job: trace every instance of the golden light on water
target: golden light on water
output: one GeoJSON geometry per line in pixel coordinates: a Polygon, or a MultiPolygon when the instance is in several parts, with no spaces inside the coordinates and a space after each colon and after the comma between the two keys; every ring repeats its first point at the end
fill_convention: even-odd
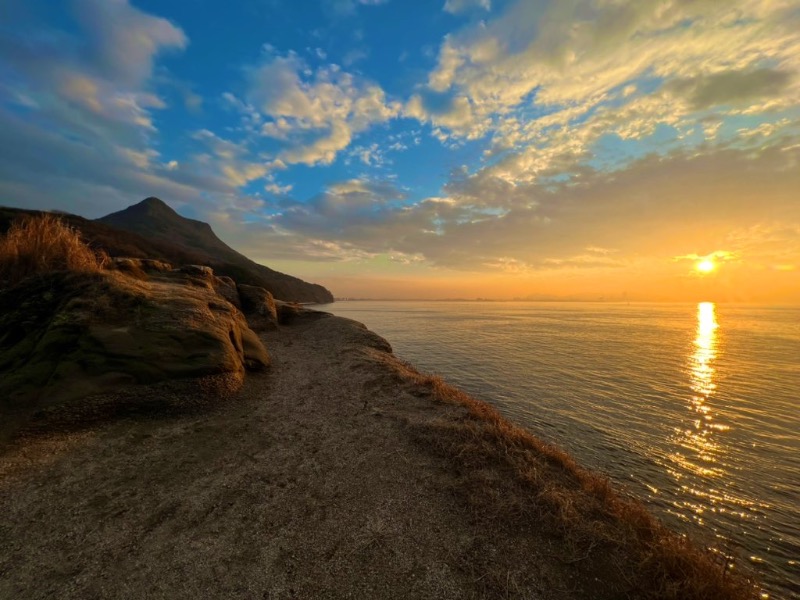
{"type": "MultiPolygon", "coordinates": [[[[718,381],[717,366],[721,345],[719,334],[720,326],[717,320],[716,306],[712,301],[697,304],[696,323],[692,344],[687,348],[685,373],[688,378],[689,390],[688,411],[681,426],[675,428],[670,440],[675,449],[668,456],[673,465],[667,470],[679,482],[680,494],[673,500],[674,515],[702,526],[709,525],[715,527],[713,518],[706,522],[709,513],[724,515],[726,519],[747,520],[753,518],[753,511],[764,505],[755,500],[728,488],[726,481],[729,477],[731,446],[724,433],[731,428],[717,420],[727,418],[714,401],[718,381]]],[[[752,563],[764,562],[761,557],[754,555],[749,558],[752,563]]],[[[769,596],[764,594],[760,597],[766,600],[769,596]]]]}
{"type": "Polygon", "coordinates": [[[694,342],[695,350],[691,358],[692,390],[704,399],[711,395],[715,389],[714,378],[714,370],[711,364],[716,357],[716,332],[718,325],[716,319],[714,302],[703,302],[698,304],[696,336],[694,342]]]}
{"type": "Polygon", "coordinates": [[[715,477],[722,474],[717,458],[720,448],[714,437],[713,433],[726,430],[727,426],[715,424],[712,408],[708,401],[716,389],[714,362],[717,356],[717,331],[719,327],[716,317],[715,304],[711,302],[701,302],[697,308],[697,324],[691,353],[688,359],[691,394],[690,405],[692,416],[689,426],[679,431],[676,441],[682,451],[674,453],[670,457],[685,470],[706,477],[715,477]]]}

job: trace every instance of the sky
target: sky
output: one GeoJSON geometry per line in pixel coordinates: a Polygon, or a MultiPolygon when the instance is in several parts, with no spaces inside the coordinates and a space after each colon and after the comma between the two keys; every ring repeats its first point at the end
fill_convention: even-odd
{"type": "Polygon", "coordinates": [[[800,0],[228,0],[3,0],[0,4],[0,205],[65,211],[96,218],[156,195],[186,217],[204,220],[232,247],[267,266],[328,286],[338,298],[459,298],[800,303],[800,0]]]}

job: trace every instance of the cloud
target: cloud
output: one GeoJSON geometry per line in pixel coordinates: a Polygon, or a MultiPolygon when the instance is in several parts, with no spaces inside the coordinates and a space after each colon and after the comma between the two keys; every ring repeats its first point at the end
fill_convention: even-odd
{"type": "Polygon", "coordinates": [[[157,161],[159,154],[151,149],[140,149],[120,145],[109,139],[95,138],[89,144],[52,128],[42,127],[37,123],[26,122],[14,113],[0,108],[0,195],[13,200],[15,205],[57,208],[90,216],[98,216],[125,206],[148,194],[159,195],[179,203],[196,201],[202,189],[212,194],[230,192],[231,188],[223,181],[202,173],[194,174],[180,167],[173,170],[157,161]]]}
{"type": "Polygon", "coordinates": [[[61,129],[88,140],[97,137],[111,137],[131,143],[136,141],[141,129],[153,131],[152,111],[163,109],[166,103],[152,91],[154,61],[162,52],[182,49],[189,43],[183,31],[164,19],[152,16],[131,6],[124,0],[81,0],[75,3],[75,14],[83,29],[83,37],[77,38],[59,30],[42,28],[32,29],[27,22],[12,23],[0,33],[0,65],[7,79],[6,93],[0,88],[0,99],[9,105],[18,104],[22,97],[32,99],[35,115],[58,124],[61,129]]]}
{"type": "Polygon", "coordinates": [[[264,186],[265,191],[272,194],[279,195],[285,195],[289,193],[293,189],[293,185],[288,185],[282,186],[274,182],[270,182],[264,186]]]}
{"type": "Polygon", "coordinates": [[[363,164],[369,166],[374,166],[378,167],[383,166],[387,163],[385,152],[378,143],[373,143],[368,146],[357,146],[351,149],[348,153],[348,158],[356,158],[363,164]]]}
{"type": "Polygon", "coordinates": [[[164,51],[173,49],[182,50],[188,45],[188,39],[182,30],[165,19],[148,14],[130,5],[127,0],[76,0],[75,5],[77,18],[86,31],[88,41],[87,56],[104,78],[130,85],[139,85],[151,75],[155,56],[164,51]]]}
{"type": "Polygon", "coordinates": [[[266,161],[253,161],[251,152],[245,143],[239,143],[223,138],[212,132],[204,129],[193,133],[192,138],[207,147],[213,156],[213,160],[205,161],[202,167],[206,172],[210,171],[215,172],[217,177],[227,182],[231,189],[241,188],[251,182],[264,178],[272,171],[282,169],[284,165],[280,163],[273,163],[266,161]]]}
{"type": "Polygon", "coordinates": [[[738,258],[738,254],[734,252],[723,250],[716,250],[706,254],[701,255],[694,253],[676,256],[672,260],[679,261],[701,261],[705,260],[730,261],[738,258]]]}
{"type": "Polygon", "coordinates": [[[788,72],[769,68],[759,68],[743,71],[726,71],[692,79],[675,79],[670,86],[676,93],[688,96],[692,109],[703,109],[718,105],[735,105],[744,103],[764,97],[773,97],[778,95],[786,89],[791,82],[792,74],[788,72]]]}
{"type": "MultiPolygon", "coordinates": [[[[669,127],[675,140],[682,136],[684,145],[702,143],[688,134],[694,129],[705,130],[712,110],[723,125],[742,113],[775,122],[786,117],[800,95],[800,14],[780,2],[767,3],[739,0],[724,5],[709,1],[687,2],[680,1],[624,3],[583,0],[536,3],[518,0],[492,19],[476,23],[443,38],[436,65],[428,75],[427,83],[406,103],[405,114],[435,127],[434,135],[444,140],[456,139],[477,140],[491,135],[489,157],[513,153],[496,169],[511,181],[528,181],[545,173],[587,165],[594,157],[597,144],[610,133],[642,147],[633,157],[651,149],[645,146],[660,128],[669,127]]],[[[731,135],[725,126],[708,129],[709,136],[731,135]]],[[[661,138],[655,148],[669,148],[661,138]]]]}
{"type": "Polygon", "coordinates": [[[279,154],[279,158],[289,164],[330,164],[342,150],[348,147],[355,136],[375,124],[384,122],[398,115],[400,110],[399,103],[389,101],[380,86],[341,70],[337,65],[327,65],[312,71],[295,53],[284,55],[269,54],[260,65],[249,70],[249,89],[246,100],[264,117],[261,134],[288,143],[288,147],[279,154]]]}
{"type": "Polygon", "coordinates": [[[342,58],[342,62],[345,67],[350,67],[358,62],[362,61],[369,57],[369,51],[365,48],[355,48],[346,52],[342,58]]]}
{"type": "Polygon", "coordinates": [[[242,147],[207,132],[196,141],[210,151],[178,160],[159,149],[154,113],[167,107],[159,92],[161,86],[178,92],[192,106],[198,107],[197,97],[186,84],[171,79],[164,70],[157,71],[159,57],[165,52],[182,50],[189,42],[184,32],[171,22],[138,9],[123,0],[78,0],[74,4],[76,22],[82,27],[80,36],[19,18],[0,31],[0,69],[5,75],[0,91],[0,193],[20,206],[57,208],[90,216],[100,216],[151,195],[158,195],[178,205],[217,202],[234,210],[241,201],[237,186],[257,178],[267,167],[248,160],[242,147]]]}
{"type": "Polygon", "coordinates": [[[390,0],[324,0],[324,5],[336,15],[345,16],[351,15],[355,13],[358,7],[363,6],[376,6],[385,4],[390,0]]]}
{"type": "MultiPolygon", "coordinates": [[[[754,158],[750,152],[720,149],[708,155],[678,153],[666,158],[646,157],[612,174],[600,172],[588,173],[580,184],[545,185],[534,182],[517,186],[485,174],[459,174],[446,189],[447,196],[413,200],[393,183],[358,179],[338,182],[307,202],[283,201],[269,222],[270,230],[291,238],[296,260],[367,260],[375,256],[404,255],[430,266],[468,272],[536,273],[560,270],[583,271],[635,269],[646,259],[657,269],[667,269],[675,256],[698,257],[715,253],[719,259],[741,258],[747,265],[800,265],[800,236],[796,235],[800,212],[794,192],[800,185],[800,170],[782,169],[800,158],[800,149],[788,151],[772,148],[754,158]],[[303,240],[328,243],[326,253],[303,251],[303,240]],[[769,262],[768,256],[783,245],[778,261],[769,262]],[[791,228],[776,229],[774,223],[792,223],[791,228]],[[343,253],[337,258],[335,247],[343,253]]],[[[282,252],[262,235],[260,252],[282,252]]]]}
{"type": "Polygon", "coordinates": [[[452,14],[456,14],[475,9],[482,9],[487,11],[491,10],[491,0],[446,0],[443,10],[452,14]]]}
{"type": "MultiPolygon", "coordinates": [[[[491,123],[488,119],[481,121],[476,120],[470,100],[463,96],[454,96],[432,92],[424,92],[412,96],[404,108],[404,115],[430,124],[436,128],[443,128],[456,137],[463,137],[470,140],[482,137],[489,129],[491,123]]],[[[449,139],[450,135],[442,135],[443,140],[449,139]]]]}

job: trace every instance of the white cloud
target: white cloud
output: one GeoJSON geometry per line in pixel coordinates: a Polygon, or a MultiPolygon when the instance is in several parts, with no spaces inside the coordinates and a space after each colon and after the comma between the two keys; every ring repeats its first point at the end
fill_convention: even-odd
{"type": "Polygon", "coordinates": [[[335,14],[344,16],[354,14],[359,6],[376,6],[385,4],[390,0],[324,0],[325,6],[335,14]]]}
{"type": "Polygon", "coordinates": [[[357,146],[353,148],[348,152],[348,156],[352,158],[356,158],[364,164],[368,166],[383,166],[386,162],[384,152],[377,142],[366,146],[357,146]]]}
{"type": "Polygon", "coordinates": [[[157,151],[150,149],[139,151],[128,148],[121,147],[117,147],[117,152],[122,158],[138,168],[142,170],[148,170],[152,165],[152,161],[156,159],[160,156],[157,151]]]}
{"type": "MultiPolygon", "coordinates": [[[[138,9],[125,0],[77,0],[71,4],[80,32],[75,34],[23,19],[24,11],[12,11],[0,34],[0,70],[4,76],[4,85],[0,86],[0,130],[4,146],[17,148],[15,152],[4,151],[1,163],[5,190],[12,190],[15,204],[58,207],[94,216],[122,207],[145,195],[158,194],[179,203],[200,197],[200,189],[210,194],[230,193],[232,187],[220,176],[197,171],[188,164],[162,160],[156,148],[158,134],[154,114],[167,106],[158,90],[166,86],[184,96],[184,84],[171,80],[164,71],[158,72],[157,59],[166,52],[183,50],[189,42],[184,32],[167,20],[138,9]],[[32,99],[23,114],[16,108],[24,97],[32,99]]],[[[45,4],[30,0],[31,13],[44,12],[45,4]]]]}
{"type": "Polygon", "coordinates": [[[127,0],[78,0],[75,4],[77,17],[84,27],[90,41],[90,55],[104,78],[126,84],[137,85],[146,80],[152,73],[154,59],[160,52],[171,49],[184,49],[188,43],[188,39],[182,30],[165,19],[148,14],[130,5],[127,0]]]}
{"type": "Polygon", "coordinates": [[[289,143],[289,147],[282,151],[279,156],[287,164],[301,163],[309,165],[331,163],[341,151],[349,146],[354,136],[375,124],[383,122],[398,115],[400,108],[398,103],[389,101],[380,86],[343,71],[336,65],[330,65],[313,70],[293,52],[283,56],[270,54],[261,65],[250,70],[248,102],[266,118],[260,130],[262,134],[289,143]]]}
{"type": "Polygon", "coordinates": [[[264,186],[265,191],[272,194],[279,195],[284,195],[290,192],[293,188],[292,184],[282,186],[274,182],[270,182],[264,186]]]}
{"type": "Polygon", "coordinates": [[[403,115],[432,125],[434,129],[446,129],[448,133],[434,133],[440,141],[445,142],[452,136],[465,138],[471,140],[481,138],[490,130],[491,122],[490,118],[477,119],[471,102],[466,96],[460,96],[440,102],[441,106],[434,107],[426,103],[424,97],[420,94],[414,94],[405,105],[403,115]]]}
{"type": "Polygon", "coordinates": [[[7,76],[0,90],[0,176],[3,190],[18,205],[65,209],[91,216],[100,216],[151,195],[160,196],[177,205],[189,203],[199,206],[213,202],[234,212],[241,209],[243,200],[237,189],[277,168],[279,164],[254,162],[245,147],[205,131],[197,133],[196,140],[208,149],[179,161],[163,159],[157,149],[158,135],[154,114],[167,107],[158,90],[163,86],[188,99],[188,105],[198,107],[198,97],[191,99],[189,86],[171,78],[156,65],[162,52],[182,49],[189,43],[184,33],[169,21],[143,12],[122,0],[80,0],[75,3],[77,21],[83,28],[82,37],[39,26],[32,30],[30,22],[11,22],[0,34],[0,70],[7,76]],[[17,109],[21,96],[34,98],[23,114],[17,109]]]}
{"type": "Polygon", "coordinates": [[[800,16],[788,3],[738,0],[723,4],[710,1],[684,2],[680,0],[628,3],[588,0],[542,3],[517,0],[501,15],[445,37],[440,48],[436,67],[429,73],[427,85],[406,103],[405,114],[431,124],[441,140],[477,139],[491,133],[493,146],[486,157],[509,151],[518,153],[500,168],[512,180],[529,180],[538,173],[558,168],[569,155],[579,161],[589,159],[593,146],[603,134],[615,132],[621,139],[642,140],[652,135],[660,124],[672,127],[682,133],[700,125],[712,113],[724,118],[737,114],[757,115],[770,122],[778,122],[782,111],[791,109],[800,95],[800,16]]]}
{"type": "Polygon", "coordinates": [[[274,169],[281,166],[265,161],[256,162],[251,159],[252,154],[244,142],[235,142],[223,138],[208,130],[204,129],[194,133],[192,138],[202,143],[213,153],[213,160],[204,168],[216,170],[219,176],[233,188],[239,188],[253,181],[264,178],[274,169]]]}
{"type": "Polygon", "coordinates": [[[482,9],[488,11],[491,9],[491,0],[446,0],[443,10],[452,14],[456,14],[475,9],[482,9]]]}
{"type": "Polygon", "coordinates": [[[345,67],[350,67],[355,64],[365,59],[369,56],[369,51],[365,48],[355,48],[346,52],[342,58],[342,62],[345,67]]]}

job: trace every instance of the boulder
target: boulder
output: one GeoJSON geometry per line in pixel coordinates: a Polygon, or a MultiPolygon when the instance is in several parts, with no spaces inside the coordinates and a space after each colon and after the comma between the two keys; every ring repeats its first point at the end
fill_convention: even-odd
{"type": "Polygon", "coordinates": [[[298,303],[274,300],[277,314],[277,320],[280,325],[287,325],[299,320],[314,320],[333,316],[329,313],[308,308],[298,303]]]}
{"type": "Polygon", "coordinates": [[[291,302],[277,301],[276,303],[276,307],[278,318],[278,322],[281,324],[289,324],[295,321],[299,317],[301,316],[303,309],[299,304],[291,302]]]}
{"type": "Polygon", "coordinates": [[[225,276],[214,276],[212,284],[217,293],[239,309],[241,310],[242,307],[240,298],[236,283],[232,278],[225,276]]]}
{"type": "Polygon", "coordinates": [[[149,273],[162,273],[171,271],[173,267],[168,263],[161,260],[120,257],[111,258],[107,268],[120,271],[136,277],[143,278],[149,273]]]}
{"type": "Polygon", "coordinates": [[[263,330],[273,330],[278,328],[279,321],[276,306],[276,302],[271,293],[262,287],[241,284],[237,286],[242,309],[246,315],[249,323],[254,329],[263,330]]]}
{"type": "Polygon", "coordinates": [[[213,275],[213,270],[211,267],[202,265],[184,265],[179,268],[180,272],[184,273],[191,276],[203,278],[211,278],[213,275]]]}
{"type": "Polygon", "coordinates": [[[148,272],[161,272],[159,273],[169,272],[173,270],[173,268],[171,264],[167,262],[159,260],[151,259],[139,259],[141,264],[142,269],[148,272]]]}
{"type": "Polygon", "coordinates": [[[269,366],[269,356],[258,336],[249,328],[242,313],[212,288],[192,285],[177,273],[142,280],[117,270],[93,274],[57,273],[31,278],[0,292],[0,410],[8,403],[48,404],[72,400],[126,383],[152,383],[168,379],[226,373],[244,374],[245,369],[260,370],[269,366]]]}

